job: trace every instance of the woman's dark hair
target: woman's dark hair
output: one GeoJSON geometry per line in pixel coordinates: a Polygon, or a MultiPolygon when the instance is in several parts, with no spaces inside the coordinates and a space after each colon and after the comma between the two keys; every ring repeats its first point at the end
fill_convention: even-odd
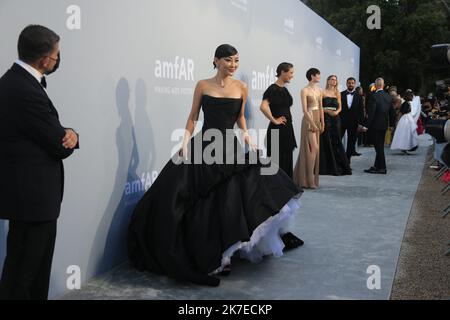
{"type": "MultiPolygon", "coordinates": [[[[234,55],[238,54],[238,52],[236,48],[228,44],[223,44],[216,48],[214,57],[220,59],[226,57],[234,56],[234,55]]],[[[217,68],[215,62],[213,62],[214,68],[217,68]]]]}
{"type": "Polygon", "coordinates": [[[309,82],[310,81],[312,80],[312,76],[314,76],[320,74],[320,71],[319,70],[315,68],[312,68],[307,71],[306,76],[309,82]]]}
{"type": "Polygon", "coordinates": [[[283,62],[278,65],[276,72],[277,72],[276,77],[280,77],[282,72],[287,72],[294,67],[293,64],[287,62],[283,62]]]}
{"type": "Polygon", "coordinates": [[[22,31],[19,37],[18,44],[18,51],[19,59],[25,62],[32,63],[49,54],[50,54],[57,42],[59,42],[60,38],[56,33],[49,29],[43,26],[37,25],[29,25],[22,31]]]}
{"type": "Polygon", "coordinates": [[[407,101],[412,101],[414,97],[414,96],[413,92],[409,91],[405,91],[407,92],[404,95],[404,99],[407,101]]]}
{"type": "Polygon", "coordinates": [[[355,92],[359,94],[364,94],[364,92],[363,87],[359,86],[357,88],[356,86],[355,92]]]}

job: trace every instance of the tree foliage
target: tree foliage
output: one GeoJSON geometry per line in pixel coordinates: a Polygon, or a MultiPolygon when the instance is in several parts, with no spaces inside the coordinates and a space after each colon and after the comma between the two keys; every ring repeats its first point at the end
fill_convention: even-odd
{"type": "Polygon", "coordinates": [[[441,0],[308,0],[302,1],[361,48],[361,70],[360,79],[365,87],[379,76],[385,77],[387,84],[396,85],[401,91],[410,88],[418,91],[423,94],[434,89],[434,82],[440,78],[449,77],[448,70],[436,70],[430,59],[430,49],[433,44],[450,43],[450,14],[441,0]],[[366,9],[371,5],[378,5],[381,10],[381,30],[370,30],[366,27],[369,16],[366,9]]]}

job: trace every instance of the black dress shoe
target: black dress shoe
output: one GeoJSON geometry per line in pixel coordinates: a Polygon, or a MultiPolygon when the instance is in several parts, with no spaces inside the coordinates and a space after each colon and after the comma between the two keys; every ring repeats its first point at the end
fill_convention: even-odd
{"type": "Polygon", "coordinates": [[[369,173],[375,173],[379,170],[377,168],[373,167],[370,168],[366,170],[364,170],[364,172],[369,173]]]}
{"type": "Polygon", "coordinates": [[[364,172],[374,174],[387,174],[387,170],[385,169],[378,169],[374,167],[369,168],[371,169],[365,170],[364,171],[364,172]]]}
{"type": "Polygon", "coordinates": [[[351,154],[353,155],[351,156],[361,156],[362,154],[357,152],[355,152],[351,154]]]}
{"type": "Polygon", "coordinates": [[[290,232],[287,233],[281,236],[281,238],[285,246],[286,247],[282,250],[284,251],[293,249],[303,245],[304,243],[304,241],[297,237],[293,234],[290,232]]]}

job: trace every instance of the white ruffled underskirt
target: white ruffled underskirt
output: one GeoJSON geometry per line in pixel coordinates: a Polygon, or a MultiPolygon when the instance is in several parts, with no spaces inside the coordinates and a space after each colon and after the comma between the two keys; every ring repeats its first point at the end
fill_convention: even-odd
{"type": "Polygon", "coordinates": [[[300,200],[294,196],[279,212],[279,213],[271,217],[257,227],[251,236],[250,241],[246,242],[238,242],[225,251],[222,256],[221,266],[210,274],[213,275],[222,271],[224,267],[231,264],[231,257],[238,252],[240,257],[248,260],[254,263],[260,262],[264,256],[271,255],[277,257],[281,257],[285,246],[280,236],[287,233],[295,215],[300,207],[300,200]]]}

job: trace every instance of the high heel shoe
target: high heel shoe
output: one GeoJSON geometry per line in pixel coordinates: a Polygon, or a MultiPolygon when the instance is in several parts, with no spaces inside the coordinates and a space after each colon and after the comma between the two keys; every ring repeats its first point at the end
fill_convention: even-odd
{"type": "Polygon", "coordinates": [[[222,276],[228,276],[231,272],[231,265],[228,265],[224,266],[223,270],[219,273],[222,276]]]}
{"type": "Polygon", "coordinates": [[[293,234],[290,232],[287,233],[282,235],[281,238],[285,246],[285,247],[283,250],[283,251],[293,249],[303,245],[304,243],[304,241],[297,237],[293,234]]]}

